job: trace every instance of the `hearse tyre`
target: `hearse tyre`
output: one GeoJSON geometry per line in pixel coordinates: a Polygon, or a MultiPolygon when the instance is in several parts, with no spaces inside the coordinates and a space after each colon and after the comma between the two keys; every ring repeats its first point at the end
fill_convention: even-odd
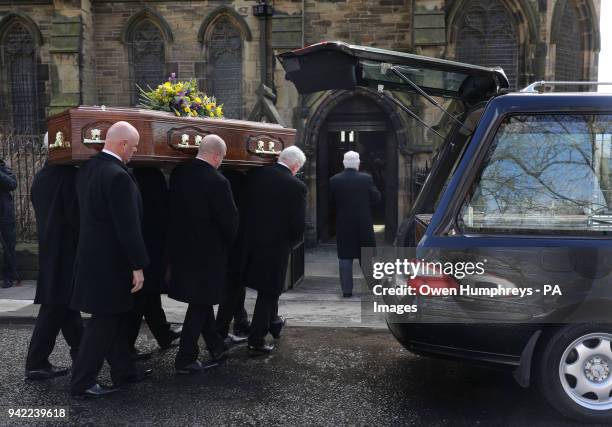
{"type": "Polygon", "coordinates": [[[540,391],[549,403],[562,414],[579,421],[600,422],[612,422],[612,346],[612,325],[588,323],[586,324],[573,324],[562,326],[550,333],[541,343],[539,355],[532,369],[535,381],[540,391]]]}

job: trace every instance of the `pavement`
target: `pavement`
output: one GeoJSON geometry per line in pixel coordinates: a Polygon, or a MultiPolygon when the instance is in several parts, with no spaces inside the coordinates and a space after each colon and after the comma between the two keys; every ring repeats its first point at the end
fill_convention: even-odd
{"type": "MultiPolygon", "coordinates": [[[[286,317],[289,324],[299,326],[344,327],[363,327],[386,328],[383,317],[370,314],[372,297],[366,286],[357,262],[354,263],[355,290],[353,298],[343,298],[340,289],[335,245],[323,245],[313,249],[305,250],[305,277],[297,286],[282,295],[279,302],[279,314],[286,317]]],[[[39,306],[33,303],[37,282],[25,280],[21,286],[4,289],[0,288],[0,322],[33,322],[37,315],[39,306]]],[[[168,321],[175,323],[182,323],[187,309],[187,305],[162,295],[162,302],[168,321]]],[[[248,312],[252,314],[254,308],[257,292],[248,289],[245,305],[248,312]]]]}

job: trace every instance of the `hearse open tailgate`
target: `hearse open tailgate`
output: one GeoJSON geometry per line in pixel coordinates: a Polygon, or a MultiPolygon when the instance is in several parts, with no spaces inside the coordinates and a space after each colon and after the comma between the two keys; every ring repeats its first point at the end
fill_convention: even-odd
{"type": "Polygon", "coordinates": [[[286,78],[294,83],[299,92],[303,94],[326,90],[337,89],[352,90],[359,86],[375,88],[382,84],[389,89],[413,90],[409,85],[396,75],[387,71],[390,66],[394,66],[403,74],[419,86],[430,95],[458,98],[474,97],[475,92],[483,99],[489,95],[509,86],[508,80],[501,68],[490,68],[382,49],[352,45],[342,42],[324,42],[293,51],[280,54],[279,58],[286,72],[286,78]]]}

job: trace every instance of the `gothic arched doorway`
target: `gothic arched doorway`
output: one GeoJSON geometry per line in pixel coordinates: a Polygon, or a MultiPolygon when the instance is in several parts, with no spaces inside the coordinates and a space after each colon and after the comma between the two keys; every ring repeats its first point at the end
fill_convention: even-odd
{"type": "Polygon", "coordinates": [[[378,243],[390,242],[394,239],[397,228],[398,178],[398,155],[396,134],[387,114],[378,104],[368,97],[357,94],[348,97],[333,108],[326,116],[319,130],[317,145],[317,241],[322,242],[334,241],[335,235],[335,208],[329,204],[329,179],[335,174],[343,170],[342,160],[345,152],[351,150],[359,152],[361,160],[360,170],[371,174],[377,187],[382,195],[382,202],[373,208],[373,214],[378,243]]]}

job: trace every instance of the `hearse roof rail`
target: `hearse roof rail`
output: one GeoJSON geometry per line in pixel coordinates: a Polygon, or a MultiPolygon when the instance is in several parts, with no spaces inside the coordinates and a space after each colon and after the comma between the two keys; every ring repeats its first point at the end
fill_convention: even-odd
{"type": "Polygon", "coordinates": [[[563,85],[564,86],[593,86],[608,85],[612,86],[612,82],[605,82],[583,81],[537,81],[532,83],[526,87],[520,90],[520,92],[525,93],[541,93],[537,89],[538,87],[549,86],[563,85]]]}

